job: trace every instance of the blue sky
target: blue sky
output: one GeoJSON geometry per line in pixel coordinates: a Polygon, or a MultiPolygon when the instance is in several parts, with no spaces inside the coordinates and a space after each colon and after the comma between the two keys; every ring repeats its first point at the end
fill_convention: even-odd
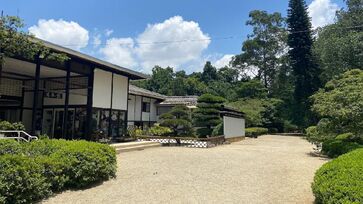
{"type": "MultiPolygon", "coordinates": [[[[195,0],[172,1],[168,0],[157,0],[151,1],[143,0],[109,0],[105,1],[95,0],[80,1],[72,0],[2,0],[0,8],[7,15],[18,15],[26,22],[26,28],[38,37],[69,47],[119,65],[134,69],[139,71],[150,72],[151,68],[156,64],[163,66],[172,66],[179,70],[183,69],[189,72],[201,70],[205,61],[209,60],[217,66],[224,66],[232,55],[240,53],[241,44],[251,30],[245,23],[251,10],[265,10],[269,12],[280,12],[285,16],[289,0],[255,0],[251,1],[233,0],[211,0],[207,1],[195,0]]],[[[314,26],[321,26],[333,22],[335,11],[344,5],[342,0],[307,0],[314,26]]]]}

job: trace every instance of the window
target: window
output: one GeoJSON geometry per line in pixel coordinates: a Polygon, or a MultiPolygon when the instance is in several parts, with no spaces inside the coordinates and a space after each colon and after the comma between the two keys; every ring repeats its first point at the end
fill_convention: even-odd
{"type": "Polygon", "coordinates": [[[150,102],[143,102],[142,105],[142,112],[150,112],[150,102]]]}

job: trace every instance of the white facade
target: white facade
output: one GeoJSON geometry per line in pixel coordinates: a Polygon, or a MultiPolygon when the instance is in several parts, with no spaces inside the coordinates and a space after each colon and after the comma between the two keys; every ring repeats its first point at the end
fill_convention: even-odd
{"type": "Polygon", "coordinates": [[[225,138],[229,138],[245,136],[245,119],[241,118],[232,117],[228,116],[223,116],[224,130],[224,134],[225,138]]]}

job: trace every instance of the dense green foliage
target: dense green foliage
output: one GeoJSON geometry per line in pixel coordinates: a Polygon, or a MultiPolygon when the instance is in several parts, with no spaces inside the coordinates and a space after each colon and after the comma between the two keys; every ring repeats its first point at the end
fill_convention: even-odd
{"type": "Polygon", "coordinates": [[[323,165],[316,173],[312,187],[314,194],[316,198],[316,203],[321,204],[352,203],[363,203],[363,149],[359,149],[346,154],[341,156],[323,165]]]}
{"type": "Polygon", "coordinates": [[[245,24],[253,27],[253,32],[249,35],[247,40],[243,42],[242,49],[242,54],[235,56],[232,65],[237,66],[246,71],[253,67],[257,67],[257,74],[256,78],[262,80],[265,87],[271,88],[275,85],[276,76],[285,61],[283,56],[286,48],[286,38],[287,34],[286,25],[286,20],[277,12],[270,14],[265,11],[254,10],[249,13],[250,18],[245,24]]]}
{"type": "Polygon", "coordinates": [[[56,192],[64,189],[85,187],[98,182],[106,180],[115,176],[116,170],[116,154],[114,149],[110,146],[92,142],[80,141],[52,140],[40,140],[29,143],[20,143],[10,140],[0,140],[0,146],[2,150],[0,156],[0,201],[7,203],[30,203],[35,202],[50,195],[52,192],[56,192]]]}
{"type": "Polygon", "coordinates": [[[332,158],[334,158],[346,153],[347,153],[358,148],[362,148],[363,146],[355,142],[353,142],[337,139],[330,139],[332,140],[327,140],[322,143],[322,153],[332,158]]]}
{"type": "Polygon", "coordinates": [[[197,130],[197,135],[200,137],[204,137],[211,136],[213,130],[216,126],[222,122],[220,115],[220,111],[225,100],[224,98],[210,94],[204,94],[198,98],[198,102],[197,106],[198,108],[194,111],[193,115],[194,121],[194,126],[199,128],[197,130]]]}
{"type": "Polygon", "coordinates": [[[167,113],[161,115],[160,118],[161,120],[160,125],[164,127],[170,128],[172,130],[169,134],[173,136],[193,136],[193,132],[191,115],[191,111],[185,106],[175,106],[167,113]]]}
{"type": "Polygon", "coordinates": [[[155,124],[147,130],[149,134],[149,135],[154,136],[165,136],[170,134],[173,133],[173,130],[168,127],[159,126],[161,125],[159,124],[155,124]]]}
{"type": "Polygon", "coordinates": [[[221,123],[216,126],[213,130],[212,132],[212,136],[219,136],[224,135],[224,125],[222,121],[221,123]]]}
{"type": "Polygon", "coordinates": [[[336,16],[337,20],[334,24],[329,25],[323,28],[319,32],[319,36],[314,46],[314,51],[319,58],[322,71],[321,77],[322,81],[326,83],[327,81],[331,80],[336,76],[352,69],[363,69],[363,8],[361,0],[347,0],[347,9],[339,11],[336,16]]]}
{"type": "Polygon", "coordinates": [[[23,124],[19,122],[11,123],[7,121],[0,121],[0,130],[23,130],[21,131],[25,130],[25,128],[23,124]]]}
{"type": "Polygon", "coordinates": [[[303,127],[308,125],[312,115],[309,114],[309,109],[310,105],[308,99],[320,86],[320,77],[319,79],[320,70],[312,51],[313,42],[312,35],[310,18],[309,18],[306,4],[304,0],[290,0],[289,3],[288,16],[287,20],[289,33],[288,38],[290,64],[294,74],[295,82],[294,99],[295,103],[293,119],[296,124],[303,127]]]}
{"type": "Polygon", "coordinates": [[[363,71],[359,70],[351,70],[337,78],[328,82],[323,89],[312,96],[313,104],[313,109],[322,119],[319,123],[322,127],[317,131],[322,135],[329,138],[334,138],[336,135],[344,133],[352,133],[358,136],[363,136],[363,94],[362,90],[363,84],[363,71]]]}
{"type": "Polygon", "coordinates": [[[252,137],[256,138],[261,135],[267,134],[268,133],[268,129],[267,128],[257,127],[249,127],[251,128],[246,128],[245,131],[245,135],[248,137],[252,137]]]}

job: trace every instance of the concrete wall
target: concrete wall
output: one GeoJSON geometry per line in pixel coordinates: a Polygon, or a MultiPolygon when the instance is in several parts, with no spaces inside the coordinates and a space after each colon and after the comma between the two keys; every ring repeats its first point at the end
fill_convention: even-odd
{"type": "Polygon", "coordinates": [[[224,126],[224,132],[225,138],[229,138],[245,136],[245,120],[242,118],[236,118],[228,116],[224,116],[223,118],[224,126]]]}

